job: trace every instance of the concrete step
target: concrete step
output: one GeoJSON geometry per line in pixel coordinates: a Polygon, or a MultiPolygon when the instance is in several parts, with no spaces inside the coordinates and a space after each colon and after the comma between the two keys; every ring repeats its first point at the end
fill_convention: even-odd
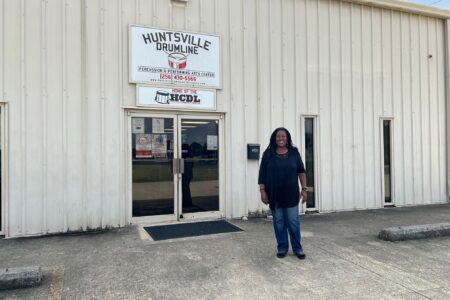
{"type": "Polygon", "coordinates": [[[393,227],[388,228],[384,229],[379,233],[378,237],[383,240],[390,241],[398,241],[428,238],[446,236],[450,236],[450,223],[438,223],[436,224],[430,224],[409,226],[393,227]]]}
{"type": "Polygon", "coordinates": [[[30,267],[8,268],[0,268],[0,290],[12,289],[32,287],[37,285],[41,282],[42,278],[42,274],[40,266],[32,266],[30,267]]]}

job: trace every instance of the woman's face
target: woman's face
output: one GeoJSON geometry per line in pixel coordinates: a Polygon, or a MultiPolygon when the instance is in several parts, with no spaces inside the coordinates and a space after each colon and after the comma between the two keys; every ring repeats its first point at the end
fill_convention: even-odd
{"type": "Polygon", "coordinates": [[[278,147],[286,147],[287,145],[287,136],[285,131],[283,130],[281,130],[277,132],[276,137],[276,143],[278,147]]]}

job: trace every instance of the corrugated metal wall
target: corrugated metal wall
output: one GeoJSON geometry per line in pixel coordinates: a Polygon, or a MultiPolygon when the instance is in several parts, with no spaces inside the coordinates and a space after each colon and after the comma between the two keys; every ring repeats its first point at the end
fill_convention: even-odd
{"type": "Polygon", "coordinates": [[[135,86],[128,83],[128,24],[136,24],[217,34],[222,37],[223,87],[217,94],[218,110],[226,113],[226,216],[236,217],[262,209],[257,188],[258,163],[246,161],[246,144],[256,142],[266,146],[272,129],[281,125],[290,129],[296,144],[301,145],[300,115],[318,115],[318,160],[320,210],[325,211],[382,207],[380,117],[393,117],[393,154],[395,202],[398,206],[446,202],[446,160],[444,20],[332,0],[190,0],[187,5],[163,0],[1,0],[0,45],[1,53],[0,96],[9,103],[9,235],[16,236],[127,224],[130,220],[126,213],[126,167],[125,106],[135,106],[135,86]]]}

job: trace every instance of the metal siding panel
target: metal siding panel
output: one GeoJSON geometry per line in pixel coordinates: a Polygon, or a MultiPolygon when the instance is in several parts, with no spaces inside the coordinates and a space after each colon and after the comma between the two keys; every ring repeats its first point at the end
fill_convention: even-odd
{"type": "Polygon", "coordinates": [[[306,12],[307,16],[307,48],[308,66],[307,70],[308,74],[307,81],[308,85],[307,88],[308,92],[307,99],[307,109],[306,113],[311,114],[318,114],[319,110],[319,95],[320,91],[319,72],[319,50],[318,48],[319,32],[318,4],[318,0],[307,0],[306,12]]]}
{"type": "Polygon", "coordinates": [[[427,17],[420,17],[420,45],[419,49],[420,51],[418,63],[419,63],[421,71],[420,76],[421,95],[420,102],[420,109],[419,111],[420,115],[421,135],[420,133],[421,141],[421,148],[422,154],[421,158],[422,164],[423,192],[421,204],[425,204],[428,202],[431,195],[430,168],[430,149],[429,112],[429,78],[428,57],[427,59],[428,51],[428,26],[427,17]]]}
{"type": "Polygon", "coordinates": [[[269,59],[270,69],[271,101],[272,119],[271,125],[273,126],[272,130],[277,127],[284,126],[283,104],[284,98],[282,71],[282,48],[282,20],[281,1],[271,0],[269,2],[269,35],[270,55],[269,59]]]}
{"type": "Polygon", "coordinates": [[[352,92],[352,68],[351,64],[352,56],[351,25],[351,8],[349,4],[343,2],[341,12],[341,31],[342,29],[341,36],[342,40],[341,47],[342,86],[342,104],[341,108],[342,118],[342,126],[343,134],[342,149],[344,166],[343,173],[343,178],[347,178],[342,183],[344,187],[343,205],[342,209],[348,209],[353,208],[354,203],[354,170],[353,145],[353,127],[352,92]]]}
{"type": "Polygon", "coordinates": [[[82,19],[81,8],[82,10],[81,2],[77,0],[68,0],[67,5],[66,28],[66,48],[67,88],[67,116],[66,121],[67,143],[66,166],[67,170],[66,179],[66,203],[65,210],[67,221],[67,230],[71,231],[82,229],[84,212],[82,204],[84,196],[83,181],[83,168],[85,167],[83,159],[83,145],[82,118],[83,113],[82,76],[82,70],[81,65],[85,63],[81,59],[81,48],[82,40],[81,33],[82,19]]]}
{"type": "Polygon", "coordinates": [[[232,217],[238,217],[247,214],[247,202],[245,198],[246,172],[245,168],[246,162],[245,156],[241,154],[246,152],[245,145],[245,128],[243,131],[244,121],[244,96],[243,71],[242,67],[244,63],[243,50],[243,38],[242,34],[243,22],[243,15],[234,15],[234,12],[239,12],[242,8],[242,2],[235,1],[231,1],[229,8],[229,15],[233,20],[229,19],[230,29],[230,58],[229,62],[230,66],[230,81],[231,99],[230,120],[233,125],[231,128],[231,135],[232,145],[230,154],[230,158],[233,163],[233,167],[229,170],[231,173],[231,181],[232,191],[231,198],[234,201],[232,213],[232,217]]]}
{"type": "MultiPolygon", "coordinates": [[[[258,72],[256,49],[257,45],[256,28],[256,0],[251,1],[242,1],[243,31],[242,39],[243,47],[243,68],[244,104],[244,120],[245,136],[244,143],[258,143],[258,112],[257,108],[258,102],[258,89],[256,75],[258,72]]],[[[258,183],[258,172],[259,166],[258,161],[254,161],[248,160],[246,164],[247,183],[245,189],[249,212],[261,211],[263,205],[259,198],[258,183]]]]}
{"type": "Polygon", "coordinates": [[[35,13],[41,10],[41,0],[26,1],[23,11],[25,20],[24,37],[25,43],[22,45],[24,53],[24,82],[25,96],[24,101],[26,108],[23,112],[26,120],[24,124],[25,126],[26,143],[24,156],[26,164],[26,180],[27,184],[25,190],[27,227],[26,234],[33,234],[40,233],[42,229],[42,220],[40,217],[42,214],[42,155],[42,132],[41,128],[42,120],[42,108],[41,57],[42,42],[41,37],[41,13],[35,13]]]}
{"type": "Polygon", "coordinates": [[[437,57],[436,40],[436,20],[431,18],[428,21],[428,55],[433,56],[428,58],[428,71],[429,93],[429,121],[430,155],[430,187],[431,193],[428,202],[431,203],[438,203],[440,199],[439,178],[439,131],[438,127],[439,123],[438,110],[438,87],[436,86],[437,80],[437,68],[436,61],[437,57]]]}
{"type": "Polygon", "coordinates": [[[3,0],[0,3],[0,14],[1,18],[0,23],[0,50],[1,48],[0,57],[0,100],[4,101],[5,86],[4,82],[5,78],[5,63],[4,65],[5,57],[4,49],[5,39],[5,33],[4,35],[5,27],[4,21],[5,19],[5,1],[3,0]]]}
{"type": "MultiPolygon", "coordinates": [[[[171,11],[170,6],[167,1],[153,0],[153,6],[152,10],[153,14],[153,26],[157,27],[168,28],[170,27],[171,23],[171,11]]],[[[189,1],[186,5],[190,5],[191,1],[189,1]]],[[[145,2],[147,1],[142,1],[145,2]]]]}
{"type": "Polygon", "coordinates": [[[63,94],[63,84],[62,63],[63,59],[61,50],[63,34],[61,25],[63,20],[61,14],[62,4],[60,0],[48,1],[47,12],[47,38],[46,43],[47,55],[47,72],[48,86],[46,119],[46,129],[47,143],[48,147],[46,153],[47,169],[46,192],[47,196],[46,205],[46,214],[47,218],[44,230],[44,232],[60,232],[64,230],[64,181],[63,166],[64,162],[63,147],[63,108],[62,104],[63,94]]]}
{"type": "Polygon", "coordinates": [[[412,123],[411,125],[413,129],[412,135],[413,139],[413,163],[414,167],[413,169],[414,191],[412,204],[419,204],[423,202],[423,194],[422,190],[423,186],[423,179],[422,175],[423,170],[422,165],[421,136],[422,138],[420,116],[421,82],[420,77],[421,69],[419,61],[420,61],[420,53],[419,49],[420,45],[419,30],[419,20],[417,16],[411,16],[411,47],[412,51],[411,56],[411,65],[412,69],[411,84],[412,118],[412,123]]]}
{"type": "Polygon", "coordinates": [[[413,171],[412,144],[411,115],[411,58],[410,35],[411,28],[408,14],[400,13],[400,42],[401,84],[401,121],[397,123],[396,127],[400,126],[402,139],[396,144],[401,143],[402,150],[401,151],[396,159],[402,160],[402,167],[401,171],[403,184],[403,198],[399,200],[394,200],[400,205],[405,205],[413,199],[413,171]]]}
{"type": "Polygon", "coordinates": [[[103,103],[101,85],[101,75],[100,22],[100,5],[99,0],[86,2],[86,38],[86,108],[86,126],[85,130],[87,151],[86,156],[86,164],[88,168],[86,175],[86,200],[87,198],[86,207],[87,227],[93,229],[101,227],[102,207],[103,200],[102,173],[104,150],[103,138],[102,133],[104,129],[103,110],[102,112],[103,103]]]}
{"type": "Polygon", "coordinates": [[[373,35],[372,8],[362,6],[362,28],[361,32],[362,38],[361,42],[362,46],[361,50],[362,54],[361,62],[362,66],[362,110],[364,126],[363,125],[364,167],[364,204],[365,208],[376,208],[377,206],[375,178],[374,172],[375,166],[374,158],[375,154],[374,143],[375,128],[373,120],[375,119],[374,110],[374,99],[373,95],[374,91],[373,82],[373,44],[372,46],[373,35]]]}
{"type": "Polygon", "coordinates": [[[450,106],[446,100],[446,70],[445,63],[449,64],[449,60],[445,61],[445,53],[446,49],[445,45],[445,40],[450,40],[449,37],[445,38],[446,31],[445,30],[446,21],[439,21],[437,28],[437,36],[438,36],[436,48],[437,48],[437,82],[436,84],[438,92],[438,115],[439,141],[439,167],[440,195],[440,201],[443,203],[448,203],[447,188],[447,175],[446,166],[448,166],[448,160],[446,157],[446,153],[447,149],[446,142],[450,142],[450,138],[446,141],[446,134],[448,134],[446,126],[446,117],[450,116],[446,111],[450,106]]]}
{"type": "Polygon", "coordinates": [[[295,64],[296,62],[295,51],[294,21],[295,17],[294,10],[294,0],[290,0],[286,1],[282,1],[282,68],[283,92],[284,96],[283,107],[284,125],[290,132],[294,141],[297,146],[302,142],[297,139],[299,128],[296,127],[297,115],[296,116],[295,77],[295,64]]]}
{"type": "Polygon", "coordinates": [[[258,98],[259,128],[259,134],[261,146],[261,150],[264,150],[268,145],[270,135],[273,129],[272,122],[271,95],[271,79],[270,75],[271,71],[270,60],[270,41],[269,34],[270,30],[269,13],[269,0],[264,1],[257,1],[256,5],[257,9],[257,33],[258,37],[257,42],[257,50],[258,48],[257,56],[258,72],[257,77],[259,93],[258,98]]]}
{"type": "Polygon", "coordinates": [[[393,96],[392,92],[393,88],[392,81],[392,67],[393,63],[392,54],[392,11],[386,10],[382,10],[381,14],[382,26],[382,70],[383,74],[382,89],[383,97],[382,101],[383,107],[383,117],[393,117],[393,96]]]}
{"type": "Polygon", "coordinates": [[[375,182],[374,181],[375,191],[375,203],[376,207],[381,207],[384,200],[382,197],[382,185],[381,180],[382,176],[381,155],[381,147],[380,118],[383,114],[383,79],[382,56],[382,25],[381,10],[372,8],[372,15],[373,37],[372,41],[373,47],[373,59],[372,63],[373,69],[372,77],[373,93],[373,99],[372,103],[373,107],[373,123],[374,133],[373,137],[374,153],[373,159],[374,163],[374,167],[373,171],[375,182]]]}
{"type": "Polygon", "coordinates": [[[121,133],[125,130],[123,124],[119,121],[123,113],[120,104],[120,98],[116,96],[120,94],[120,85],[116,84],[120,76],[120,65],[116,63],[120,58],[120,52],[118,46],[120,43],[118,32],[119,19],[117,17],[118,13],[117,0],[115,1],[105,1],[104,25],[103,29],[104,47],[105,53],[103,71],[105,94],[105,133],[104,177],[104,186],[105,184],[104,198],[107,199],[103,204],[103,212],[104,216],[103,225],[109,225],[118,226],[120,223],[120,212],[123,207],[123,193],[121,171],[123,165],[121,162],[126,153],[117,145],[121,145],[121,133]]]}
{"type": "MultiPolygon", "coordinates": [[[[200,0],[200,31],[202,32],[211,33],[215,33],[215,2],[210,0],[200,0]]],[[[256,14],[255,4],[250,1],[251,5],[251,13],[256,14]]]]}
{"type": "Polygon", "coordinates": [[[330,207],[330,201],[333,201],[332,178],[332,158],[330,154],[332,135],[330,126],[332,113],[330,104],[331,94],[330,70],[331,62],[330,63],[331,50],[330,23],[330,1],[320,0],[318,6],[318,19],[319,25],[318,32],[319,36],[318,40],[319,72],[319,83],[320,87],[319,94],[319,113],[316,121],[317,129],[315,133],[316,153],[315,161],[316,165],[316,179],[315,183],[316,187],[315,193],[316,207],[321,210],[321,206],[330,207]],[[322,201],[328,202],[325,206],[322,201]],[[325,126],[317,126],[322,124],[325,126]]]}
{"type": "Polygon", "coordinates": [[[186,17],[187,13],[186,10],[186,6],[187,5],[174,2],[173,2],[171,6],[171,26],[176,29],[186,30],[187,23],[187,19],[186,17]]]}
{"type": "Polygon", "coordinates": [[[118,45],[122,50],[122,56],[121,60],[123,73],[122,74],[121,84],[123,89],[122,90],[122,105],[127,106],[136,106],[136,88],[135,84],[129,84],[129,42],[129,24],[139,23],[136,17],[135,9],[136,2],[132,2],[125,0],[120,0],[121,7],[122,11],[121,13],[122,21],[121,27],[122,31],[122,35],[121,44],[118,45]]]}
{"type": "MultiPolygon", "coordinates": [[[[231,108],[231,87],[230,63],[226,63],[230,61],[230,29],[228,21],[229,21],[229,1],[215,0],[215,27],[217,31],[216,33],[221,36],[222,66],[222,90],[217,90],[217,106],[219,111],[230,112],[231,108]]],[[[225,170],[231,170],[236,163],[231,160],[232,136],[232,131],[233,125],[229,114],[227,114],[224,122],[226,137],[226,142],[224,146],[225,152],[225,170]]],[[[227,183],[225,187],[225,194],[227,199],[231,199],[226,202],[225,209],[225,214],[227,218],[232,217],[235,201],[232,194],[231,176],[231,172],[225,172],[225,182],[227,183]]]]}
{"type": "Polygon", "coordinates": [[[330,47],[334,50],[330,52],[330,105],[331,116],[329,120],[326,119],[322,121],[321,128],[324,128],[325,122],[329,122],[329,128],[331,136],[330,147],[327,149],[325,145],[321,143],[321,149],[324,153],[328,150],[330,153],[332,173],[332,177],[331,181],[332,187],[332,193],[329,199],[322,197],[322,210],[327,211],[334,211],[344,206],[344,189],[342,179],[342,175],[344,171],[343,150],[343,131],[342,126],[343,122],[342,105],[342,59],[342,41],[341,37],[342,33],[341,26],[342,26],[341,11],[342,2],[330,1],[330,47]]]}
{"type": "Polygon", "coordinates": [[[135,0],[133,4],[132,5],[132,1],[126,1],[126,6],[132,7],[135,8],[135,19],[138,25],[139,24],[140,24],[148,26],[152,26],[157,18],[158,18],[158,16],[154,14],[154,4],[159,1],[161,0],[135,0]]]}
{"type": "Polygon", "coordinates": [[[361,174],[365,174],[364,163],[364,143],[363,139],[364,125],[362,105],[363,105],[362,85],[362,31],[361,6],[357,5],[351,5],[351,50],[352,56],[351,60],[352,88],[352,108],[353,120],[352,118],[353,145],[352,149],[353,153],[353,162],[354,166],[353,170],[354,174],[353,184],[353,208],[364,209],[364,190],[365,184],[364,180],[365,176],[361,176],[361,174]]]}
{"type": "Polygon", "coordinates": [[[394,120],[392,130],[394,139],[392,145],[393,150],[392,155],[392,172],[393,178],[392,182],[394,194],[393,202],[399,205],[404,205],[405,201],[404,190],[404,184],[405,175],[403,171],[404,169],[404,163],[403,150],[404,146],[403,127],[403,114],[402,83],[401,47],[400,14],[395,11],[392,15],[391,50],[391,58],[392,64],[391,68],[392,80],[391,84],[392,88],[391,92],[392,96],[393,114],[394,120]]]}
{"type": "MultiPolygon", "coordinates": [[[[190,0],[186,5],[186,14],[185,16],[187,29],[191,31],[197,32],[201,32],[200,24],[201,8],[200,4],[200,0],[190,0]]],[[[240,9],[233,12],[237,15],[243,10],[241,9],[240,9]]],[[[240,1],[236,1],[240,3],[242,2],[240,1]]]]}
{"type": "Polygon", "coordinates": [[[21,2],[14,0],[3,0],[4,12],[2,23],[4,27],[3,34],[5,41],[3,45],[3,50],[4,74],[9,74],[4,79],[4,91],[3,96],[5,100],[9,102],[9,137],[9,184],[8,219],[8,231],[11,236],[17,236],[25,234],[25,229],[22,224],[23,220],[23,212],[25,208],[24,189],[24,183],[23,160],[25,148],[21,145],[22,127],[23,125],[21,117],[23,107],[21,101],[21,55],[21,2]]]}

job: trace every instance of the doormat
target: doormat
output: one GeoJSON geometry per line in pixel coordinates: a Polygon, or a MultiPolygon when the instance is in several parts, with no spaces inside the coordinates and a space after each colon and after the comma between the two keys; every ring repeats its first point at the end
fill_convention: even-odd
{"type": "Polygon", "coordinates": [[[239,232],[243,230],[236,226],[224,220],[218,221],[208,221],[202,222],[188,223],[169,225],[165,225],[149,227],[144,227],[148,234],[156,241],[172,239],[198,236],[223,233],[239,232]]]}

